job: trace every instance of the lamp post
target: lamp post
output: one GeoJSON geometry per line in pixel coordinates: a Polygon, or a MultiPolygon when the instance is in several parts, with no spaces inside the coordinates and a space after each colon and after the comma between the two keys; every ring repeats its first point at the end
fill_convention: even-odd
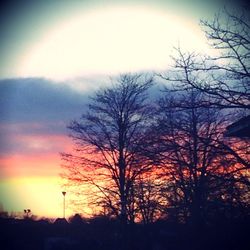
{"type": "Polygon", "coordinates": [[[65,220],[65,198],[66,192],[64,191],[62,191],[63,197],[63,217],[65,220]]]}

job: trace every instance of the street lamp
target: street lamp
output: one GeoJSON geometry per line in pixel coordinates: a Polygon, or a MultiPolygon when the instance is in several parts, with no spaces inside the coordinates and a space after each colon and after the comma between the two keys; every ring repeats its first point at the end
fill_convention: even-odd
{"type": "Polygon", "coordinates": [[[64,191],[62,191],[63,197],[63,217],[65,220],[65,198],[66,192],[64,191]]]}

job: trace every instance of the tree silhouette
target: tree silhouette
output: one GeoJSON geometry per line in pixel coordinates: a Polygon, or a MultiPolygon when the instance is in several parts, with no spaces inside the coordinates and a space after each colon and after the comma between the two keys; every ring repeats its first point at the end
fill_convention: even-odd
{"type": "MultiPolygon", "coordinates": [[[[220,114],[227,117],[228,121],[224,123],[224,128],[222,129],[225,136],[226,127],[234,121],[236,115],[242,115],[242,113],[237,114],[235,110],[248,111],[249,101],[249,81],[246,85],[244,81],[248,78],[247,74],[244,78],[238,78],[238,80],[233,80],[232,76],[229,77],[226,69],[220,65],[220,74],[216,73],[219,68],[211,64],[208,59],[196,54],[197,53],[184,52],[179,48],[176,49],[177,54],[173,58],[174,62],[174,66],[172,71],[167,72],[167,74],[158,74],[161,78],[172,84],[167,90],[171,93],[179,93],[180,96],[186,91],[195,91],[202,93],[204,97],[195,103],[195,108],[203,108],[208,109],[215,108],[224,111],[220,114]],[[238,94],[233,92],[237,89],[239,90],[238,94]],[[226,80],[223,84],[222,80],[226,80]],[[226,90],[224,92],[224,86],[226,90]]],[[[219,142],[222,154],[226,150],[231,155],[231,159],[236,167],[235,171],[239,171],[239,173],[246,172],[250,167],[249,148],[249,138],[231,138],[224,136],[219,142]]],[[[171,106],[180,109],[189,109],[191,108],[187,101],[181,102],[172,102],[171,106]]],[[[242,176],[241,180],[247,183],[247,179],[242,176]]]]}
{"type": "Polygon", "coordinates": [[[155,181],[156,175],[154,174],[149,178],[143,178],[137,182],[135,191],[136,193],[136,205],[138,213],[138,218],[145,224],[150,224],[161,218],[164,214],[163,212],[164,210],[163,208],[167,205],[166,200],[162,194],[161,189],[161,183],[159,183],[156,179],[155,181]]]}
{"type": "Polygon", "coordinates": [[[237,108],[250,108],[250,27],[249,10],[245,9],[240,13],[235,13],[226,9],[217,14],[212,22],[202,20],[201,23],[205,31],[205,33],[211,44],[215,49],[219,50],[220,55],[208,58],[209,61],[213,61],[215,64],[206,70],[212,71],[214,80],[212,84],[208,85],[192,85],[207,93],[215,99],[223,100],[224,107],[237,108]]]}
{"type": "Polygon", "coordinates": [[[201,20],[201,25],[212,48],[214,48],[216,53],[213,56],[209,55],[202,55],[192,52],[185,52],[179,48],[176,49],[177,55],[173,57],[175,64],[175,71],[184,70],[188,78],[184,77],[180,83],[180,76],[176,79],[175,77],[160,75],[165,79],[173,81],[177,80],[179,84],[177,88],[185,89],[194,88],[203,92],[210,98],[204,103],[199,104],[214,106],[221,108],[248,110],[250,109],[250,27],[249,10],[245,9],[240,12],[235,13],[224,9],[214,16],[213,21],[201,20]]]}
{"type": "Polygon", "coordinates": [[[76,147],[73,154],[61,154],[64,161],[63,167],[65,171],[63,176],[73,185],[82,184],[85,188],[85,197],[89,197],[89,201],[97,205],[102,205],[111,211],[112,214],[119,218],[124,225],[128,220],[128,210],[133,192],[133,185],[140,176],[152,168],[151,164],[147,157],[142,153],[142,146],[146,136],[146,131],[150,124],[151,114],[151,110],[147,101],[147,91],[152,86],[153,80],[145,76],[139,75],[130,75],[126,74],[120,76],[112,86],[100,90],[91,98],[91,102],[88,107],[88,111],[83,115],[79,121],[74,121],[70,124],[71,136],[75,143],[76,147]]]}
{"type": "Polygon", "coordinates": [[[27,218],[31,218],[32,214],[31,216],[31,210],[29,209],[24,209],[24,218],[29,219],[27,218]]]}
{"type": "Polygon", "coordinates": [[[202,107],[199,103],[205,103],[207,96],[196,89],[189,89],[178,93],[166,92],[165,96],[159,101],[158,124],[156,128],[155,142],[152,149],[161,169],[159,176],[162,180],[162,195],[166,197],[167,201],[166,211],[169,217],[175,218],[180,221],[190,223],[198,231],[208,223],[214,219],[217,210],[224,214],[228,214],[232,215],[233,207],[243,206],[242,214],[246,213],[249,202],[249,198],[247,195],[249,188],[246,183],[239,181],[242,176],[247,177],[245,172],[239,169],[239,164],[231,154],[231,152],[224,144],[225,116],[221,110],[217,108],[202,107]]]}

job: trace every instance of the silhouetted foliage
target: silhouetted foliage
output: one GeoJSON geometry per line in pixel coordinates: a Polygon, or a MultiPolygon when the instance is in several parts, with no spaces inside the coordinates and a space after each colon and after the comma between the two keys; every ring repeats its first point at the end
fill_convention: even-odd
{"type": "MultiPolygon", "coordinates": [[[[80,224],[76,227],[70,223],[63,225],[59,228],[45,220],[40,221],[28,220],[17,220],[12,218],[4,219],[0,219],[1,249],[8,250],[18,249],[23,250],[35,249],[40,250],[78,250],[82,249],[97,250],[113,250],[118,249],[121,243],[117,234],[119,223],[115,220],[110,220],[110,218],[97,216],[86,223],[80,224]]],[[[236,249],[247,250],[250,242],[248,236],[250,221],[245,218],[240,220],[229,220],[219,215],[215,225],[203,229],[198,237],[196,233],[188,226],[184,224],[174,223],[167,220],[159,220],[151,224],[144,225],[136,224],[130,229],[129,244],[126,249],[139,250],[171,249],[180,250],[184,249],[191,250],[195,249],[216,250],[227,249],[231,250],[236,249]]]]}
{"type": "MultiPolygon", "coordinates": [[[[241,141],[238,147],[234,145],[230,148],[228,141],[224,137],[224,132],[227,122],[225,112],[222,110],[209,105],[200,105],[206,103],[209,98],[203,91],[191,87],[180,91],[165,90],[165,96],[159,101],[158,124],[154,130],[156,131],[154,148],[153,152],[161,168],[160,176],[165,182],[165,186],[162,184],[162,195],[166,196],[168,200],[168,204],[166,207],[166,212],[170,218],[184,222],[188,222],[199,228],[214,221],[214,217],[219,211],[229,218],[248,216],[249,202],[249,185],[247,181],[248,176],[246,170],[246,165],[243,159],[247,161],[248,157],[247,151],[249,150],[248,144],[241,141]],[[238,151],[232,149],[236,147],[238,151]],[[238,214],[234,214],[237,209],[238,214]]],[[[183,67],[175,76],[175,80],[181,82],[185,79],[194,82],[200,80],[183,67]]]]}
{"type": "Polygon", "coordinates": [[[212,46],[216,51],[216,55],[212,56],[204,55],[200,55],[196,53],[185,52],[178,48],[176,49],[177,55],[173,57],[175,64],[174,66],[176,73],[179,69],[181,72],[185,71],[185,74],[181,74],[181,82],[180,76],[176,77],[160,75],[166,79],[178,83],[177,89],[185,89],[194,88],[201,91],[209,97],[204,103],[200,103],[200,106],[208,105],[223,108],[232,108],[249,109],[250,107],[250,35],[250,27],[249,10],[242,10],[241,14],[225,10],[216,14],[212,22],[204,20],[200,22],[205,31],[206,35],[212,46]]]}
{"type": "Polygon", "coordinates": [[[249,9],[242,9],[241,13],[239,12],[230,11],[225,8],[224,10],[215,15],[213,22],[202,20],[201,23],[212,46],[221,53],[217,56],[211,57],[207,60],[213,60],[214,65],[207,69],[210,73],[214,72],[213,79],[214,81],[209,85],[193,85],[216,99],[222,100],[223,101],[222,105],[225,107],[250,108],[250,26],[249,9]]]}
{"type": "Polygon", "coordinates": [[[141,146],[146,136],[146,131],[150,124],[151,110],[147,100],[147,91],[152,85],[152,78],[148,78],[141,75],[121,75],[113,86],[100,90],[93,96],[86,112],[79,121],[73,121],[69,127],[72,133],[71,135],[76,145],[76,150],[74,154],[63,154],[65,172],[64,177],[73,184],[81,184],[87,187],[85,193],[96,206],[102,206],[108,209],[110,214],[121,219],[125,225],[132,216],[128,216],[132,204],[133,188],[135,181],[144,173],[150,171],[152,167],[147,158],[143,155],[141,146]]]}
{"type": "MultiPolygon", "coordinates": [[[[227,17],[226,22],[222,22],[219,16],[216,16],[213,24],[205,21],[201,23],[206,26],[208,38],[215,40],[215,47],[223,52],[214,58],[201,56],[195,53],[184,52],[179,48],[176,49],[177,55],[173,57],[174,63],[173,70],[159,76],[171,84],[168,90],[174,93],[179,93],[181,96],[184,90],[189,91],[196,90],[204,95],[203,99],[196,103],[196,108],[217,108],[225,111],[220,115],[228,115],[228,123],[224,123],[224,130],[231,123],[235,121],[235,117],[245,115],[249,112],[250,97],[249,72],[249,48],[250,50],[247,30],[249,30],[249,18],[245,13],[237,16],[225,11],[227,17]],[[242,40],[239,39],[242,34],[242,40]],[[240,114],[235,113],[240,111],[240,114]]],[[[236,167],[235,171],[238,175],[237,180],[249,185],[248,177],[245,172],[250,168],[249,148],[249,138],[230,138],[225,136],[220,141],[221,154],[225,150],[230,153],[231,163],[236,167]]],[[[190,105],[185,101],[171,104],[177,108],[182,109],[188,109],[190,105]]]]}
{"type": "Polygon", "coordinates": [[[59,235],[70,235],[77,243],[74,249],[83,245],[88,249],[174,249],[244,249],[249,240],[246,233],[249,228],[250,209],[249,182],[250,154],[249,139],[225,138],[225,131],[232,118],[236,109],[248,112],[250,107],[249,90],[249,19],[245,12],[237,16],[225,10],[221,13],[227,17],[222,21],[222,15],[216,15],[212,22],[201,21],[211,45],[221,53],[211,57],[185,52],[178,48],[173,71],[157,75],[169,83],[163,92],[163,96],[156,105],[148,97],[148,91],[152,85],[153,80],[142,75],[121,75],[112,86],[101,89],[92,96],[88,109],[79,120],[72,121],[69,128],[76,147],[72,154],[62,153],[64,173],[63,177],[68,181],[68,185],[75,187],[79,195],[84,195],[88,208],[96,207],[95,216],[87,220],[76,214],[71,218],[66,230],[60,231],[59,235]]]}
{"type": "Polygon", "coordinates": [[[167,205],[165,197],[162,195],[161,188],[161,183],[154,179],[158,176],[154,172],[150,178],[148,178],[144,177],[136,183],[135,187],[136,197],[136,204],[137,218],[145,224],[150,224],[152,223],[163,216],[164,216],[162,211],[164,210],[163,208],[167,205]]]}

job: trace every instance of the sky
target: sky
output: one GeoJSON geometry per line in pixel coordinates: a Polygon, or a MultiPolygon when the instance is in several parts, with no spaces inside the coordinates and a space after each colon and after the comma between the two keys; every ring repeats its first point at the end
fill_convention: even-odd
{"type": "MultiPolygon", "coordinates": [[[[199,19],[211,19],[216,12],[225,5],[225,1],[178,0],[152,0],[116,1],[108,0],[76,1],[57,0],[30,1],[26,0],[16,1],[10,0],[0,6],[0,117],[0,207],[5,210],[22,213],[24,209],[31,209],[34,215],[49,217],[62,217],[62,180],[60,179],[61,165],[60,152],[69,152],[73,146],[72,142],[68,136],[67,125],[73,119],[78,119],[85,109],[89,96],[98,88],[108,83],[109,77],[126,72],[152,72],[166,70],[171,63],[171,56],[174,52],[173,46],[179,46],[185,50],[194,51],[201,53],[213,53],[199,25],[199,19]]],[[[66,196],[67,217],[75,212],[82,212],[81,208],[72,209],[67,203],[70,192],[66,196]]],[[[236,7],[240,6],[243,2],[226,1],[226,3],[236,7]]]]}

